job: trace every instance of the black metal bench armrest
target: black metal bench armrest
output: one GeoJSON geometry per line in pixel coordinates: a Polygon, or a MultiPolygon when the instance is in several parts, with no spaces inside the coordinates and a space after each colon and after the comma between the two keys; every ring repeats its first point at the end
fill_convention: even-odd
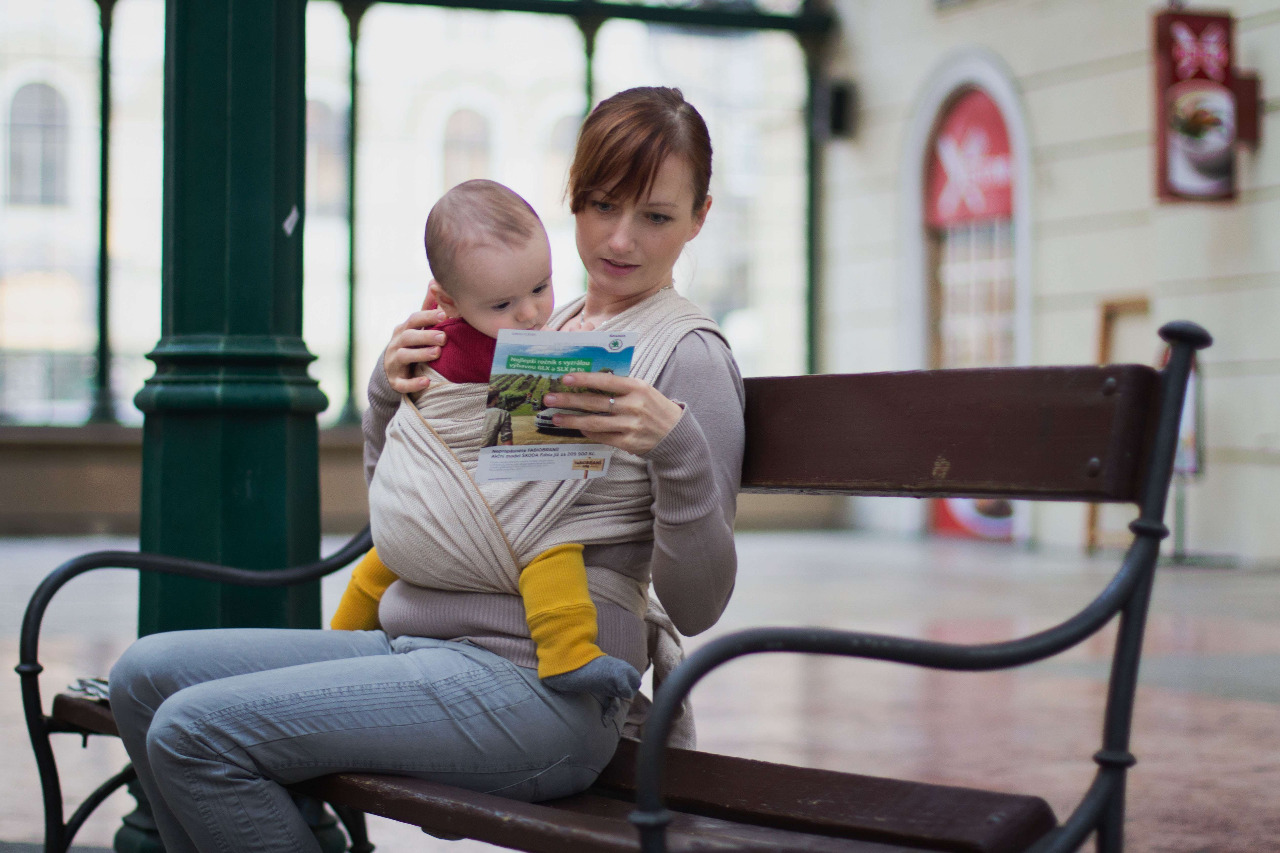
{"type": "MultiPolygon", "coordinates": [[[[272,587],[289,586],[316,580],[343,568],[367,552],[373,544],[368,526],[331,555],[316,562],[300,566],[273,570],[251,570],[140,552],[107,551],[85,554],[67,561],[48,574],[31,596],[22,623],[17,671],[20,677],[25,718],[37,765],[40,769],[45,801],[46,839],[57,839],[60,844],[69,843],[91,812],[110,794],[134,777],[132,767],[127,767],[98,788],[75,812],[64,827],[62,823],[61,794],[49,735],[52,731],[65,730],[57,720],[44,714],[38,678],[43,668],[38,661],[39,635],[44,615],[54,595],[71,580],[90,571],[105,568],[128,568],[251,587],[272,587]]],[[[83,733],[102,729],[101,725],[75,729],[83,733]]]]}
{"type": "Polygon", "coordinates": [[[662,751],[674,712],[701,679],[712,670],[741,656],[769,652],[785,652],[831,655],[893,662],[928,668],[958,671],[986,671],[1010,668],[1043,660],[1080,643],[1106,625],[1130,600],[1137,586],[1151,575],[1161,536],[1154,531],[1137,537],[1112,582],[1090,603],[1062,623],[1025,637],[995,643],[958,644],[852,631],[811,627],[778,627],[745,629],[714,639],[688,656],[662,685],[645,727],[656,736],[644,738],[637,773],[638,805],[643,809],[655,804],[642,802],[645,794],[657,791],[662,769],[662,751]]]}
{"type": "Polygon", "coordinates": [[[21,629],[19,674],[24,674],[28,667],[38,667],[38,638],[43,616],[54,595],[71,580],[90,571],[105,568],[121,568],[160,573],[249,587],[270,587],[291,586],[319,579],[345,567],[372,548],[371,532],[367,526],[332,555],[314,563],[281,569],[253,570],[142,552],[106,551],[89,553],[68,560],[51,572],[34,591],[28,604],[21,629]]]}
{"type": "MultiPolygon", "coordinates": [[[[1124,568],[1105,592],[1071,619],[1033,635],[1003,642],[980,644],[954,644],[885,635],[810,627],[781,627],[744,629],[713,640],[689,655],[662,685],[649,715],[636,766],[636,810],[631,819],[643,830],[649,821],[661,821],[666,813],[660,795],[666,757],[665,745],[675,711],[697,683],[712,670],[739,657],[768,652],[784,652],[841,656],[892,662],[928,668],[957,671],[985,671],[1011,668],[1049,658],[1094,634],[1120,611],[1144,573],[1135,569],[1126,575],[1124,568]]],[[[1100,811],[1110,799],[1116,779],[1104,765],[1089,792],[1068,821],[1044,840],[1051,846],[1035,847],[1036,853],[1075,850],[1092,829],[1100,811]]],[[[1133,546],[1139,548],[1145,537],[1133,546]]],[[[1150,548],[1159,547],[1153,539],[1150,548]]]]}
{"type": "Polygon", "coordinates": [[[1092,786],[1069,820],[1043,840],[1041,850],[1070,850],[1094,828],[1133,759],[1127,750],[1133,698],[1145,616],[1160,541],[1168,532],[1162,521],[1172,469],[1179,421],[1194,351],[1211,344],[1209,333],[1193,323],[1177,322],[1163,325],[1159,334],[1172,345],[1169,362],[1162,373],[1154,440],[1143,470],[1139,518],[1129,526],[1135,538],[1113,580],[1095,599],[1064,622],[1031,636],[998,643],[963,645],[821,628],[761,628],[744,630],[713,640],[685,659],[657,690],[638,754],[636,777],[636,810],[630,818],[640,831],[642,853],[665,853],[664,828],[671,816],[662,803],[661,786],[664,769],[664,748],[676,711],[696,683],[711,670],[740,656],[765,652],[792,652],[846,656],[894,662],[937,669],[975,671],[1010,668],[1041,660],[1068,649],[1097,631],[1120,612],[1121,619],[1104,727],[1104,748],[1094,757],[1100,768],[1092,786]]]}
{"type": "Polygon", "coordinates": [[[90,571],[105,568],[129,568],[251,587],[289,586],[316,580],[344,567],[367,552],[372,545],[370,530],[367,526],[332,555],[319,561],[301,566],[271,570],[250,570],[160,555],[137,552],[109,551],[91,553],[72,558],[55,569],[41,582],[29,600],[21,628],[18,671],[21,678],[24,706],[28,720],[40,719],[43,714],[37,677],[43,669],[38,660],[39,635],[44,615],[54,595],[71,580],[90,571]]]}

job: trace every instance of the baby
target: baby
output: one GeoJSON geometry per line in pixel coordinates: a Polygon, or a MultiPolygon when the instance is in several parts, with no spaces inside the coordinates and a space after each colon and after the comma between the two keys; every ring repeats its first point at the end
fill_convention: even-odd
{"type": "MultiPolygon", "coordinates": [[[[488,383],[498,332],[503,329],[538,329],[544,326],[554,309],[549,242],[539,217],[524,199],[498,182],[474,179],[454,187],[437,202],[428,216],[425,234],[426,251],[433,278],[428,291],[449,318],[435,328],[447,333],[447,343],[430,367],[452,383],[488,383]]],[[[641,676],[628,662],[606,655],[596,644],[597,614],[588,592],[582,544],[563,544],[541,553],[520,571],[519,587],[531,636],[536,646],[539,677],[551,688],[565,692],[588,692],[603,698],[631,699],[639,685],[641,676]]],[[[377,628],[377,602],[397,575],[380,561],[374,548],[357,565],[331,624],[334,629],[359,630],[377,628]]],[[[509,419],[504,431],[501,423],[485,424],[486,443],[510,443],[509,419]]],[[[494,409],[486,409],[485,418],[493,418],[494,409]]]]}

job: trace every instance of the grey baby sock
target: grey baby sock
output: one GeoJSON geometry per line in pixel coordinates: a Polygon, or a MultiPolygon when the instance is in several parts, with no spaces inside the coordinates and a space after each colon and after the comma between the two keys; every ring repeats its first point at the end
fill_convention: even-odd
{"type": "Polygon", "coordinates": [[[632,665],[620,659],[605,655],[594,659],[577,669],[542,679],[543,683],[555,690],[562,692],[585,692],[602,699],[613,698],[630,700],[641,685],[641,676],[632,665]]]}

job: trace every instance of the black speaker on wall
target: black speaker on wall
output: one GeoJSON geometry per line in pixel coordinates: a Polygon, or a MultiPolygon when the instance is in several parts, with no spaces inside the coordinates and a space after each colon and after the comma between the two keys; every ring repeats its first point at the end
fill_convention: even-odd
{"type": "Polygon", "coordinates": [[[831,138],[851,139],[855,134],[857,122],[857,90],[855,84],[849,81],[831,81],[829,85],[828,110],[828,132],[831,138]]]}

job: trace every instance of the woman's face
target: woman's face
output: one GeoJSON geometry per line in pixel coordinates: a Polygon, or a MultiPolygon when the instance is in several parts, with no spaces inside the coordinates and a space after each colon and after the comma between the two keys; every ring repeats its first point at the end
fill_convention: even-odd
{"type": "Polygon", "coordinates": [[[589,293],[617,300],[639,301],[672,283],[673,268],[685,244],[699,233],[711,204],[710,196],[699,211],[693,211],[694,193],[689,166],[684,159],[673,155],[664,160],[647,195],[639,199],[617,199],[602,191],[593,191],[576,217],[576,239],[578,251],[587,272],[589,293]]]}

